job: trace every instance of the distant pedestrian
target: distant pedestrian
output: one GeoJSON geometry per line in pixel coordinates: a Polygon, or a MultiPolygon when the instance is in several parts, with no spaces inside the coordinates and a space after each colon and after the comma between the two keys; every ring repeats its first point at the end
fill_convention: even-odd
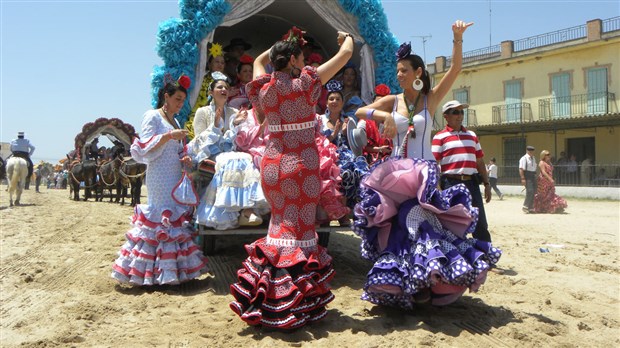
{"type": "Polygon", "coordinates": [[[522,210],[526,213],[534,213],[534,197],[537,191],[537,180],[536,176],[537,166],[534,154],[535,147],[531,146],[526,147],[527,152],[519,161],[519,172],[521,179],[521,184],[526,188],[526,196],[524,201],[522,210]]]}
{"type": "Polygon", "coordinates": [[[35,177],[35,189],[36,193],[40,193],[39,187],[40,187],[41,182],[42,178],[41,171],[41,165],[39,164],[34,171],[35,177]]]}
{"type": "Polygon", "coordinates": [[[493,158],[491,158],[488,165],[487,166],[487,170],[491,187],[499,197],[500,200],[503,200],[503,196],[504,196],[498,188],[497,186],[498,178],[498,168],[496,164],[496,160],[494,156],[493,158]]]}

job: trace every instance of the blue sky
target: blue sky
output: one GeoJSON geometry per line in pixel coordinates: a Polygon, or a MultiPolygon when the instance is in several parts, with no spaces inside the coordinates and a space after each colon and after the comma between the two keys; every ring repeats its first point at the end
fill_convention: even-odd
{"type": "MultiPolygon", "coordinates": [[[[158,22],[179,16],[178,0],[128,1],[58,1],[0,0],[0,141],[9,143],[19,131],[25,131],[28,137],[37,148],[33,157],[54,163],[72,149],[75,135],[80,132],[83,124],[101,117],[117,117],[133,125],[138,131],[143,113],[150,108],[150,74],[155,65],[162,65],[155,51],[158,22]]],[[[619,0],[561,1],[549,0],[501,1],[497,0],[459,1],[385,0],[383,4],[391,31],[401,41],[411,41],[415,51],[431,63],[438,55],[451,55],[452,37],[450,25],[456,18],[476,23],[465,34],[464,50],[469,51],[497,44],[506,40],[515,40],[584,24],[591,19],[606,19],[620,15],[620,4],[619,0]],[[419,36],[429,36],[424,47],[419,36]]]]}

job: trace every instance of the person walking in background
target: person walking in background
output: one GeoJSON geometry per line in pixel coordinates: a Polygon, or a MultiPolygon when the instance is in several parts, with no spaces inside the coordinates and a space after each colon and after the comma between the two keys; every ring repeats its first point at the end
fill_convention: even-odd
{"type": "Polygon", "coordinates": [[[574,154],[571,154],[566,166],[566,171],[567,181],[566,183],[570,185],[576,185],[578,182],[578,171],[579,167],[574,154]]]}
{"type": "Polygon", "coordinates": [[[500,200],[503,200],[503,196],[504,196],[498,188],[497,186],[498,178],[498,168],[496,164],[496,160],[494,156],[493,158],[491,158],[488,165],[487,166],[487,170],[489,178],[490,185],[491,187],[499,197],[500,200]]]}
{"type": "Polygon", "coordinates": [[[536,149],[532,146],[528,145],[526,148],[526,153],[519,161],[519,172],[521,180],[521,184],[526,188],[526,195],[522,209],[524,213],[535,213],[533,204],[535,195],[537,190],[537,182],[536,175],[537,167],[533,153],[536,149]]]}
{"type": "Polygon", "coordinates": [[[553,167],[549,151],[543,150],[540,155],[540,160],[539,164],[540,172],[538,178],[538,182],[537,191],[534,198],[534,209],[536,213],[562,213],[567,207],[566,201],[555,193],[555,182],[553,178],[553,167]]]}
{"type": "Polygon", "coordinates": [[[41,182],[42,178],[41,171],[41,164],[38,164],[34,172],[35,176],[35,191],[36,193],[40,193],[39,187],[40,187],[41,182]]]}
{"type": "Polygon", "coordinates": [[[590,185],[592,177],[593,162],[590,156],[587,156],[582,162],[580,168],[580,186],[586,186],[590,185]]]}
{"type": "Polygon", "coordinates": [[[243,320],[249,324],[288,330],[298,328],[324,318],[327,314],[326,305],[334,299],[329,282],[335,274],[327,249],[319,245],[315,227],[317,206],[320,200],[320,159],[315,140],[318,133],[315,106],[321,93],[321,86],[332,78],[346,63],[352,55],[354,47],[353,38],[349,33],[338,32],[337,42],[340,48],[335,56],[317,68],[305,66],[302,48],[305,43],[302,31],[294,26],[283,38],[257,57],[254,64],[254,72],[256,79],[247,84],[246,90],[260,124],[265,120],[270,134],[261,164],[261,183],[272,213],[266,237],[261,238],[245,246],[248,256],[237,273],[238,282],[230,286],[234,301],[230,303],[231,309],[243,320]],[[275,71],[271,74],[266,74],[267,65],[270,61],[275,71]]]}
{"type": "Polygon", "coordinates": [[[440,131],[432,138],[432,152],[441,168],[440,188],[443,190],[459,184],[464,184],[470,192],[473,206],[478,208],[478,222],[472,237],[487,242],[491,242],[484,206],[483,198],[479,186],[481,182],[485,185],[484,198],[487,203],[491,201],[491,188],[484,160],[484,154],[476,134],[472,131],[465,128],[462,124],[464,117],[464,110],[469,105],[453,100],[443,104],[442,111],[447,123],[444,129],[440,131]]]}

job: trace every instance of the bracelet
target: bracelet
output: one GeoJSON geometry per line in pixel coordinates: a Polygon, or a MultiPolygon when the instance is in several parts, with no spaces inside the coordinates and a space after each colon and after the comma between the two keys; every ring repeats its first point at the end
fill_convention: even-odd
{"type": "Polygon", "coordinates": [[[345,40],[346,38],[346,37],[350,37],[354,42],[354,38],[350,33],[346,35],[345,36],[345,40]]]}
{"type": "Polygon", "coordinates": [[[462,38],[461,40],[454,40],[453,38],[453,42],[454,44],[459,43],[463,43],[463,42],[462,38]]]}
{"type": "Polygon", "coordinates": [[[375,111],[375,109],[369,109],[368,111],[367,109],[366,116],[367,120],[371,120],[373,119],[373,115],[375,111]]]}

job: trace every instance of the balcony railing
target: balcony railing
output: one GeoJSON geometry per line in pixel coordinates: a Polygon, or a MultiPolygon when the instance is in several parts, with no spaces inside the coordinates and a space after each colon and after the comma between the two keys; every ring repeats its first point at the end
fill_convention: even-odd
{"type": "MultiPolygon", "coordinates": [[[[470,62],[500,57],[501,55],[501,45],[497,45],[491,46],[471,51],[465,52],[463,54],[463,64],[466,64],[470,62]]],[[[452,57],[448,57],[446,60],[445,67],[447,70],[451,65],[452,57]]]]}
{"type": "Polygon", "coordinates": [[[517,52],[558,43],[563,42],[584,38],[587,36],[587,25],[582,25],[543,34],[522,39],[514,41],[514,52],[517,52]]]}
{"type": "MultiPolygon", "coordinates": [[[[554,167],[553,176],[556,186],[595,186],[620,187],[620,164],[595,164],[585,165],[582,163],[574,166],[562,165],[556,164],[554,167]]],[[[498,185],[501,189],[502,184],[520,185],[520,181],[519,170],[517,164],[512,166],[498,166],[498,171],[499,181],[498,185]]]]}
{"type": "Polygon", "coordinates": [[[607,19],[602,21],[602,32],[605,33],[620,30],[620,17],[615,17],[613,18],[607,19]]]}
{"type": "MultiPolygon", "coordinates": [[[[464,110],[465,112],[463,121],[463,125],[467,128],[475,127],[478,125],[477,121],[476,110],[469,108],[464,110]]],[[[445,118],[444,119],[443,115],[434,118],[434,124],[433,129],[438,131],[444,128],[446,124],[445,118]]]]}
{"type": "Polygon", "coordinates": [[[530,103],[524,102],[517,103],[494,106],[492,108],[492,120],[493,124],[519,123],[530,122],[532,121],[532,112],[530,103]]]}
{"type": "Polygon", "coordinates": [[[598,115],[616,112],[618,111],[614,93],[604,92],[592,93],[539,99],[539,119],[546,120],[566,118],[598,115]]]}

